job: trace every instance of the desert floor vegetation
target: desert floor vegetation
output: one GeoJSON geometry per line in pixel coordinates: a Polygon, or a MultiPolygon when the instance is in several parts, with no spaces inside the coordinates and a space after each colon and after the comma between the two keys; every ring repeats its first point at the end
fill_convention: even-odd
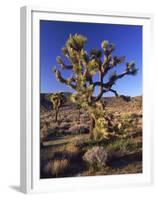
{"type": "Polygon", "coordinates": [[[41,143],[40,156],[41,178],[52,178],[63,177],[82,176],[105,175],[121,174],[140,173],[142,172],[142,115],[141,106],[142,98],[140,97],[133,97],[130,102],[123,101],[121,98],[109,97],[103,99],[107,102],[106,111],[110,113],[114,119],[114,125],[110,132],[111,136],[109,139],[103,138],[94,140],[89,137],[89,130],[90,120],[85,110],[80,109],[80,119],[78,122],[78,108],[69,101],[65,101],[64,105],[60,109],[58,116],[58,123],[56,122],[55,115],[55,111],[48,105],[41,103],[41,135],[46,134],[41,143]],[[44,133],[47,131],[47,134],[44,133]]]}

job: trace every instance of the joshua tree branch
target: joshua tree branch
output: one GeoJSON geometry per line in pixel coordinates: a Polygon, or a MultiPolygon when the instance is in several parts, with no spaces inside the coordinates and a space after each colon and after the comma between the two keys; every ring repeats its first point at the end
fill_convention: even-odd
{"type": "Polygon", "coordinates": [[[64,65],[63,64],[62,69],[66,69],[70,70],[74,67],[71,65],[64,65]]]}
{"type": "Polygon", "coordinates": [[[94,102],[96,102],[101,99],[102,95],[108,91],[105,90],[104,90],[100,91],[100,93],[98,95],[94,100],[94,102]]]}
{"type": "Polygon", "coordinates": [[[103,74],[100,68],[99,73],[99,80],[102,84],[100,84],[100,92],[103,90],[103,74]]]}
{"type": "MultiPolygon", "coordinates": [[[[134,75],[135,74],[135,70],[132,71],[126,70],[124,72],[120,74],[115,76],[115,77],[112,78],[112,80],[110,80],[104,84],[104,87],[108,89],[112,89],[111,88],[115,83],[118,79],[120,79],[125,76],[128,75],[134,75]]],[[[101,83],[96,83],[99,84],[101,83]]]]}
{"type": "Polygon", "coordinates": [[[63,63],[59,63],[61,64],[57,63],[61,66],[62,69],[66,69],[70,70],[74,67],[71,65],[66,65],[63,63]]]}
{"type": "Polygon", "coordinates": [[[68,69],[70,70],[74,67],[71,65],[67,65],[65,64],[60,56],[57,57],[57,62],[61,67],[63,69],[68,69]]]}
{"type": "Polygon", "coordinates": [[[103,76],[105,76],[110,69],[111,69],[109,65],[110,59],[108,59],[105,64],[104,62],[102,65],[103,72],[103,76]]]}
{"type": "Polygon", "coordinates": [[[121,56],[119,57],[115,56],[113,57],[109,57],[111,58],[105,57],[107,58],[106,62],[104,61],[102,65],[102,67],[104,75],[105,76],[108,72],[110,70],[117,66],[118,64],[122,64],[124,62],[125,58],[125,56],[121,56]]]}
{"type": "Polygon", "coordinates": [[[116,90],[110,89],[109,91],[115,94],[116,98],[117,97],[119,96],[116,90]]]}
{"type": "Polygon", "coordinates": [[[109,82],[103,83],[100,81],[98,81],[94,82],[94,88],[97,86],[103,86],[103,88],[107,89],[111,89],[112,85],[114,85],[117,80],[120,79],[126,75],[133,75],[133,73],[129,71],[125,70],[127,71],[125,71],[122,73],[118,75],[115,76],[117,77],[115,77],[111,80],[107,81],[109,82]]]}
{"type": "Polygon", "coordinates": [[[59,70],[55,69],[54,69],[52,70],[55,75],[57,79],[58,80],[62,83],[64,83],[71,87],[72,89],[76,90],[76,85],[72,83],[75,82],[73,78],[72,77],[67,79],[63,78],[59,70]]]}

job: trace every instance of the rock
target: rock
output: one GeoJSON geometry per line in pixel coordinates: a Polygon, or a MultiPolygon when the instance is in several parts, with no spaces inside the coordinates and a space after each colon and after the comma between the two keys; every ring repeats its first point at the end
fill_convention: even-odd
{"type": "Polygon", "coordinates": [[[84,119],[90,118],[89,117],[87,113],[83,113],[79,116],[84,119]]]}
{"type": "Polygon", "coordinates": [[[70,127],[70,123],[64,122],[60,124],[60,128],[63,129],[69,129],[70,127]]]}
{"type": "Polygon", "coordinates": [[[68,131],[70,130],[62,129],[58,129],[57,132],[59,134],[67,134],[65,135],[70,134],[72,134],[68,131]]]}
{"type": "Polygon", "coordinates": [[[86,133],[89,133],[89,127],[87,125],[81,124],[77,124],[79,125],[74,125],[71,127],[70,127],[68,131],[72,134],[86,133]]]}

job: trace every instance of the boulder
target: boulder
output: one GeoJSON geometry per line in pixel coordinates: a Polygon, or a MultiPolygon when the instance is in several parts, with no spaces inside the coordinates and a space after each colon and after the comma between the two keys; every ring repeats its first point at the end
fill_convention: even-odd
{"type": "Polygon", "coordinates": [[[69,128],[69,132],[72,134],[88,133],[89,133],[89,127],[87,125],[81,124],[78,124],[74,125],[69,128]]]}

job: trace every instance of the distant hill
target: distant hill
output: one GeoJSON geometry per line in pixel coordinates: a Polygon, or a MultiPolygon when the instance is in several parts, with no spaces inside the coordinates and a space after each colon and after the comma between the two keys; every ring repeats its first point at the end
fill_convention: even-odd
{"type": "Polygon", "coordinates": [[[140,111],[141,113],[142,107],[142,96],[135,96],[137,97],[132,97],[131,96],[130,101],[124,101],[121,97],[115,98],[117,97],[106,97],[104,98],[107,104],[107,107],[112,108],[117,112],[123,111],[124,112],[132,112],[130,111],[135,112],[140,111]]]}
{"type": "MultiPolygon", "coordinates": [[[[123,100],[123,98],[119,97],[118,98],[114,97],[105,97],[101,98],[106,102],[107,107],[115,109],[115,111],[119,111],[118,112],[123,109],[123,110],[128,112],[132,110],[133,108],[136,111],[141,110],[142,104],[142,96],[138,96],[134,97],[130,97],[130,100],[128,101],[123,100]]],[[[52,109],[52,104],[49,100],[49,96],[53,93],[41,93],[40,98],[40,103],[41,109],[45,109],[48,110],[52,109]]],[[[63,106],[73,106],[72,102],[69,101],[69,96],[70,98],[71,93],[67,92],[63,92],[66,99],[66,100],[63,106]]]]}

